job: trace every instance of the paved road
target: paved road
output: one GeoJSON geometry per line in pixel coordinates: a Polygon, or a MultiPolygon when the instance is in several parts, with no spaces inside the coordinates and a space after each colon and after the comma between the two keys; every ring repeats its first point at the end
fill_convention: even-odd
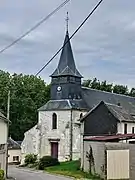
{"type": "Polygon", "coordinates": [[[9,170],[9,177],[12,177],[16,179],[17,180],[71,180],[70,178],[60,177],[44,173],[43,172],[35,171],[24,169],[17,168],[13,166],[10,166],[8,172],[9,170]]]}

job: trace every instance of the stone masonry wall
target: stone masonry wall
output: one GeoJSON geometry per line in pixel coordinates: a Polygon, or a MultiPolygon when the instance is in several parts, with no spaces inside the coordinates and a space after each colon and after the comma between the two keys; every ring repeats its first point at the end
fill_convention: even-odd
{"type": "Polygon", "coordinates": [[[24,159],[27,154],[31,154],[30,153],[39,155],[39,151],[40,135],[40,130],[39,130],[37,125],[35,126],[26,132],[25,135],[24,139],[21,145],[21,164],[25,163],[24,162],[24,159]]]}
{"type": "MultiPolygon", "coordinates": [[[[41,123],[41,156],[47,155],[51,155],[51,148],[49,140],[50,139],[59,139],[59,155],[58,153],[59,159],[60,161],[64,161],[69,158],[70,152],[70,128],[71,114],[71,110],[65,110],[61,111],[43,111],[39,112],[39,120],[41,123]],[[58,124],[57,123],[58,127],[57,129],[52,129],[52,117],[53,113],[55,113],[57,114],[58,124]]],[[[80,156],[80,125],[77,124],[80,117],[81,111],[72,111],[73,132],[73,159],[78,159],[80,156]]]]}

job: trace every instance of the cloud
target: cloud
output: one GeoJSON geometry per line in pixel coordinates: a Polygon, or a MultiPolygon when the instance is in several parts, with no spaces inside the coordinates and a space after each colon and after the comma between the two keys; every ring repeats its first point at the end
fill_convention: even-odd
{"type": "MultiPolygon", "coordinates": [[[[130,87],[135,86],[135,69],[134,71],[135,63],[135,32],[135,13],[134,8],[135,4],[134,0],[130,0],[130,4],[127,0],[109,1],[103,1],[101,5],[82,28],[71,41],[73,49],[75,60],[78,68],[85,78],[91,78],[96,77],[101,80],[105,80],[116,83],[126,84],[130,87]]],[[[69,30],[71,35],[77,27],[83,20],[98,1],[96,0],[88,0],[82,1],[74,0],[54,15],[43,24],[17,44],[6,51],[2,54],[0,54],[0,63],[1,69],[14,73],[35,74],[52,56],[59,48],[63,42],[65,34],[65,23],[66,11],[69,11],[69,30]]],[[[15,39],[25,32],[60,4],[63,0],[38,1],[36,0],[14,0],[10,1],[6,0],[1,3],[0,10],[0,49],[11,43],[15,39]]],[[[49,82],[49,76],[53,71],[55,69],[59,59],[58,55],[49,66],[41,73],[41,77],[45,79],[45,81],[49,82]]]]}

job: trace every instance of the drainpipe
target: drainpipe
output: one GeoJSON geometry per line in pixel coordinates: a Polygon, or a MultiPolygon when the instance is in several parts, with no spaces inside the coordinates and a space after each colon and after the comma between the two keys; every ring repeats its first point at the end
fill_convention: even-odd
{"type": "Polygon", "coordinates": [[[72,154],[73,152],[72,153],[73,143],[73,116],[72,118],[73,114],[72,108],[71,107],[71,111],[70,122],[70,161],[72,161],[72,154]]]}

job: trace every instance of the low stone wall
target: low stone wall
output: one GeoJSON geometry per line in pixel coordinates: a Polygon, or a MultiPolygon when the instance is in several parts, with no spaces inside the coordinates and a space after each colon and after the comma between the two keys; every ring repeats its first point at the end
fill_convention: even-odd
{"type": "Polygon", "coordinates": [[[105,161],[105,143],[96,142],[84,141],[84,148],[82,154],[83,152],[83,159],[81,159],[81,166],[85,172],[87,172],[92,171],[90,172],[94,174],[99,174],[103,177],[104,177],[105,161]],[[90,158],[91,158],[91,169],[90,171],[90,166],[89,158],[90,158]],[[88,159],[88,155],[89,157],[88,159]]]}
{"type": "Polygon", "coordinates": [[[98,174],[104,179],[106,178],[107,172],[107,152],[112,150],[116,150],[116,152],[119,150],[129,150],[129,170],[130,170],[129,174],[130,180],[134,180],[135,178],[135,146],[134,144],[122,143],[112,143],[98,142],[88,141],[84,141],[82,152],[81,162],[81,166],[85,172],[90,172],[94,174],[98,174]]]}
{"type": "Polygon", "coordinates": [[[6,173],[6,150],[0,150],[0,169],[3,169],[6,173]]]}

